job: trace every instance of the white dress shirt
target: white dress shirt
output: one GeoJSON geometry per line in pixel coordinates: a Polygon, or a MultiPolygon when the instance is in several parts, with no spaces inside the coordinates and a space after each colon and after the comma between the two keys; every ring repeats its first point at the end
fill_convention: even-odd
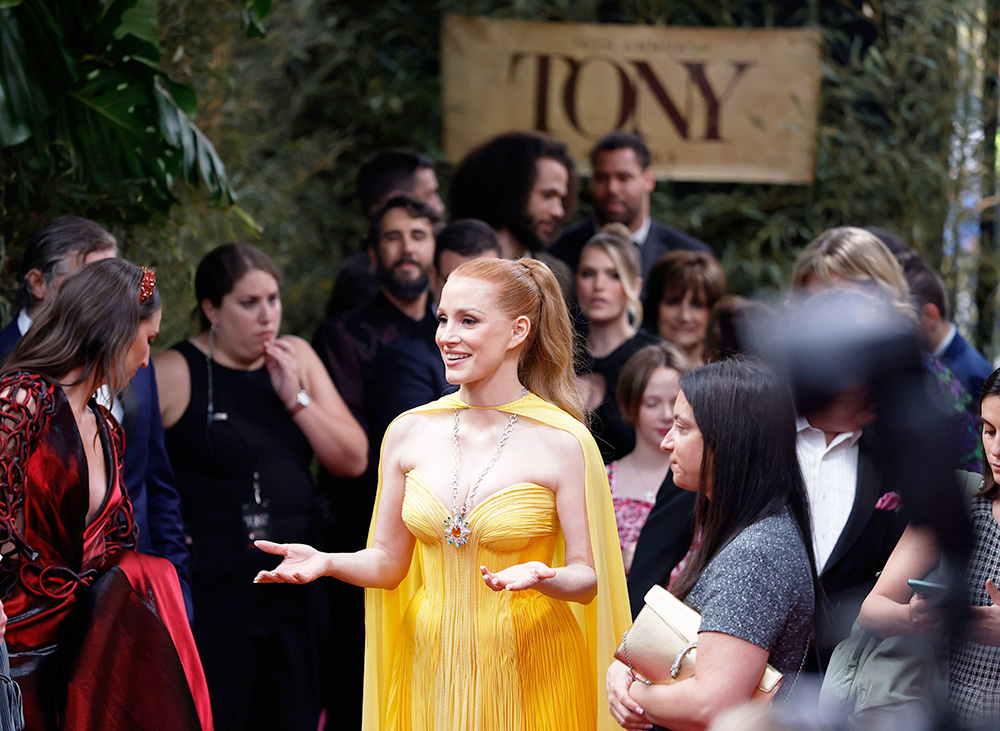
{"type": "Polygon", "coordinates": [[[812,427],[804,417],[798,417],[797,422],[797,454],[803,474],[811,511],[815,554],[818,571],[822,572],[850,516],[856,494],[860,431],[839,433],[827,446],[825,433],[812,427]]]}

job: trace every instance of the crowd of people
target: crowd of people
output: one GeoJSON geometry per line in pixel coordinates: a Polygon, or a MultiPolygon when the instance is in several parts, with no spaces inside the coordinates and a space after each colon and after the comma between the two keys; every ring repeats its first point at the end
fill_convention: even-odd
{"type": "Polygon", "coordinates": [[[986,726],[1000,717],[1000,497],[1000,377],[949,320],[948,295],[940,276],[894,233],[846,226],[823,232],[798,255],[783,305],[728,294],[725,272],[708,245],[651,217],[652,156],[639,136],[617,131],[599,140],[590,153],[592,214],[573,223],[580,178],[565,145],[541,133],[511,132],[484,142],[457,165],[445,207],[431,159],[406,149],[377,152],[362,167],[356,184],[369,235],[338,271],[325,319],[310,341],[281,331],[281,272],[265,252],[232,242],[211,248],[198,265],[193,288],[198,334],[149,358],[162,313],[154,272],[121,260],[117,240],[96,222],[69,216],[44,224],[24,248],[15,317],[0,333],[0,529],[3,533],[0,580],[12,676],[21,686],[27,728],[272,729],[705,729],[761,695],[762,675],[783,673],[772,714],[808,690],[800,675],[824,677],[824,712],[869,729],[903,706],[922,721],[986,726]],[[659,585],[699,613],[696,675],[680,682],[652,682],[634,667],[627,643],[629,626],[659,585]],[[840,657],[862,639],[870,650],[898,639],[904,655],[918,636],[951,663],[905,700],[892,681],[893,663],[868,667],[892,692],[847,690],[840,657]]]}

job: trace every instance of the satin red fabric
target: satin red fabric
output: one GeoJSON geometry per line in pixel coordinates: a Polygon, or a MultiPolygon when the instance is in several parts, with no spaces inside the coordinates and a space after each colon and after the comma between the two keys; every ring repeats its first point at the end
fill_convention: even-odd
{"type": "Polygon", "coordinates": [[[135,533],[131,505],[120,481],[122,444],[121,430],[108,411],[94,404],[95,414],[106,425],[101,431],[109,482],[106,496],[96,515],[88,523],[89,489],[85,453],[73,413],[61,389],[37,376],[18,374],[0,379],[0,544],[5,545],[0,580],[8,622],[6,639],[11,656],[12,674],[23,687],[27,728],[93,729],[122,728],[209,730],[213,728],[207,686],[187,620],[176,572],[168,561],[134,553],[135,533]]]}

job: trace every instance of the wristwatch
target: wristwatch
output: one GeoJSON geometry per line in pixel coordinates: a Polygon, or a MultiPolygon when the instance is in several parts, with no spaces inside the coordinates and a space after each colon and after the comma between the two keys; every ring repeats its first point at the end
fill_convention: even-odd
{"type": "Polygon", "coordinates": [[[309,406],[311,402],[311,400],[305,388],[302,388],[296,395],[295,402],[288,410],[290,415],[293,416],[303,409],[309,406]]]}

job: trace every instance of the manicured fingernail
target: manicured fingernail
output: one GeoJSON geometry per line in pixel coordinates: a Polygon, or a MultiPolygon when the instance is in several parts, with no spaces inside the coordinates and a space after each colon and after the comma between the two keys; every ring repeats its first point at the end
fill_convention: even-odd
{"type": "Polygon", "coordinates": [[[642,708],[638,706],[635,707],[635,712],[640,715],[642,715],[644,712],[642,708]]]}

